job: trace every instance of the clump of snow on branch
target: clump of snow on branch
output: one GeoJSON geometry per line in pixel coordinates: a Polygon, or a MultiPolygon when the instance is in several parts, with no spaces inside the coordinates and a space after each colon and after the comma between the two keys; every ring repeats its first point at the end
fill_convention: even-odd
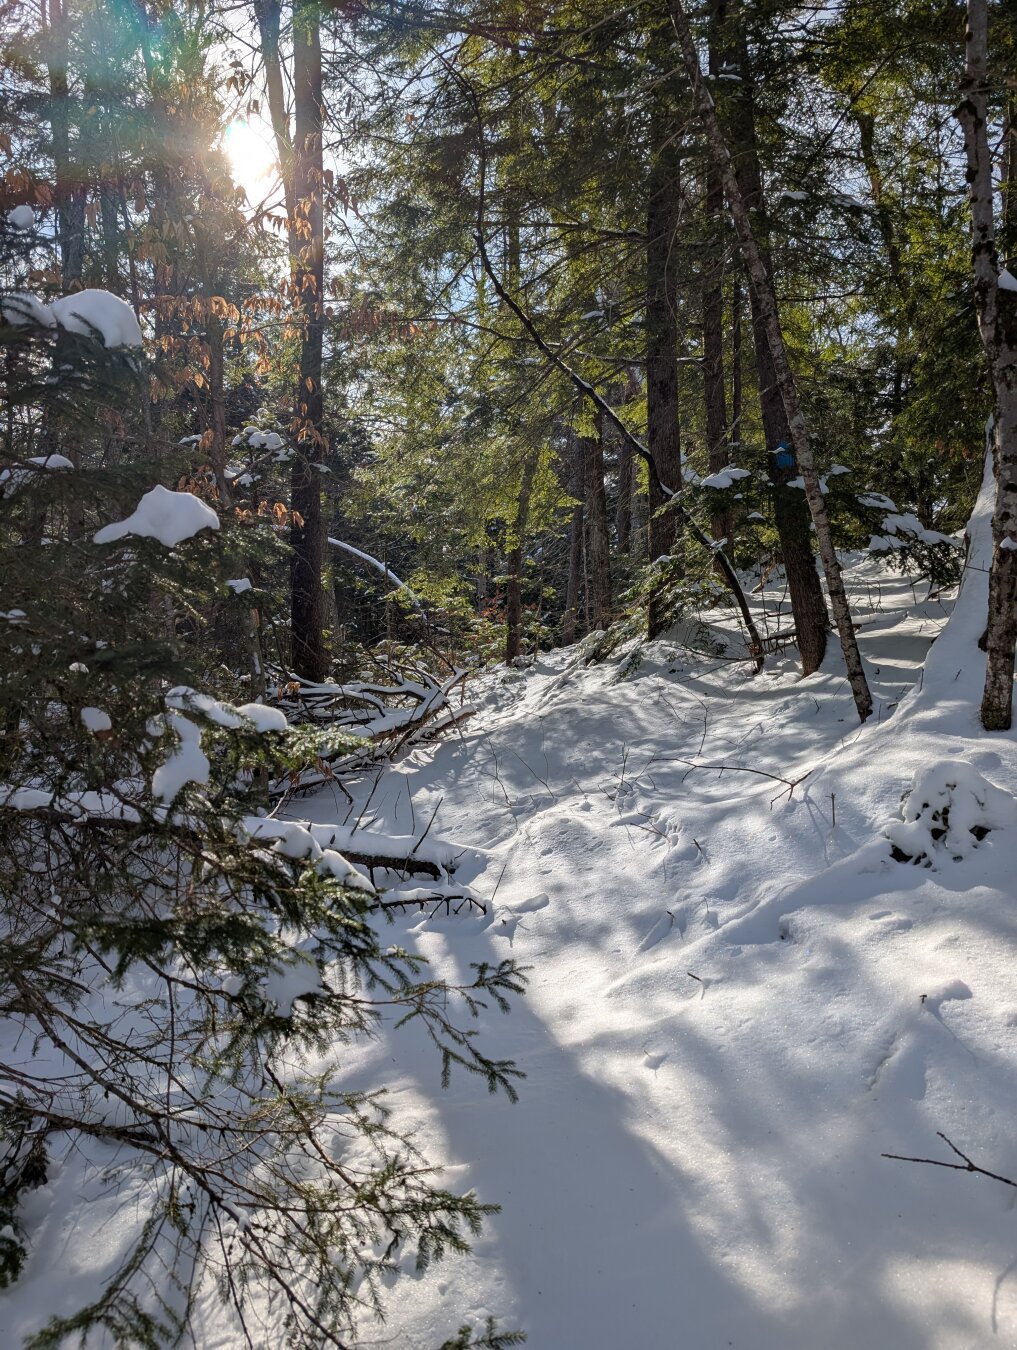
{"type": "Polygon", "coordinates": [[[720,490],[730,488],[736,481],[752,476],[748,470],[729,465],[722,469],[702,479],[700,485],[706,487],[720,490]]]}
{"type": "Polygon", "coordinates": [[[25,292],[13,292],[0,297],[0,318],[6,323],[14,327],[30,324],[41,327],[52,328],[56,326],[56,320],[51,308],[32,294],[25,292]]]}
{"type": "Polygon", "coordinates": [[[15,207],[7,212],[7,221],[10,227],[19,231],[24,231],[32,228],[35,224],[35,214],[31,205],[23,204],[15,207]]]}
{"type": "Polygon", "coordinates": [[[172,491],[160,485],[144,495],[132,515],[123,520],[103,527],[94,535],[94,542],[98,544],[113,542],[129,535],[154,538],[167,547],[173,547],[204,529],[219,530],[219,519],[211,508],[190,493],[172,491]]]}
{"type": "Polygon", "coordinates": [[[86,706],[81,709],[80,716],[83,725],[94,734],[112,731],[112,721],[106,712],[96,707],[86,706]]]}
{"type": "Polygon", "coordinates": [[[0,314],[5,322],[15,326],[30,324],[47,328],[61,327],[67,332],[99,340],[108,348],[139,348],[144,340],[135,312],[127,302],[107,291],[99,289],[86,289],[71,295],[58,298],[47,304],[30,293],[14,292],[0,298],[0,314]]]}
{"type": "Polygon", "coordinates": [[[106,290],[90,289],[55,300],[50,307],[58,324],[67,331],[92,338],[98,333],[107,348],[141,346],[143,339],[136,315],[130,305],[106,290]]]}
{"type": "Polygon", "coordinates": [[[42,470],[67,470],[75,468],[73,464],[66,456],[54,453],[47,456],[32,457],[19,466],[0,471],[0,495],[9,495],[27,481],[31,480],[35,472],[42,470]]]}
{"type": "Polygon", "coordinates": [[[945,545],[953,547],[959,547],[958,541],[937,531],[926,529],[914,513],[888,515],[881,524],[885,534],[872,536],[869,545],[870,552],[884,552],[894,549],[903,549],[916,541],[929,545],[945,545]]]}

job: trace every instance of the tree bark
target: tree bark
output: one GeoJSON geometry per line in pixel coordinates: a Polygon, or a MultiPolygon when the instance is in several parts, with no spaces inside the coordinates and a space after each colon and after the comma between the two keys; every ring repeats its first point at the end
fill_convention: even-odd
{"type": "MultiPolygon", "coordinates": [[[[681,445],[678,403],[677,328],[677,280],[674,250],[680,214],[680,163],[675,140],[677,118],[668,118],[667,109],[657,104],[653,116],[653,154],[647,208],[646,294],[646,334],[647,430],[648,448],[656,466],[659,483],[650,483],[650,510],[655,513],[667,499],[659,492],[660,483],[675,492],[681,488],[681,445]]],[[[677,525],[672,512],[651,518],[650,543],[652,559],[668,553],[674,544],[677,525]]]]}
{"type": "Polygon", "coordinates": [[[993,552],[989,578],[986,675],[980,717],[986,730],[1006,730],[1011,726],[1017,621],[1017,292],[999,286],[1000,261],[997,246],[986,90],[988,75],[988,11],[986,0],[967,0],[966,65],[959,87],[961,98],[956,113],[964,134],[971,213],[971,253],[977,321],[993,388],[993,449],[996,495],[992,524],[993,552]]]}
{"type": "MultiPolygon", "coordinates": [[[[708,252],[702,275],[702,299],[705,415],[708,462],[711,474],[720,471],[732,459],[728,443],[724,363],[723,358],[723,320],[724,230],[723,185],[713,163],[707,166],[705,201],[709,235],[707,246],[708,252]]],[[[715,511],[711,518],[711,529],[714,539],[730,539],[732,534],[732,513],[724,508],[715,511]]]]}
{"type": "Polygon", "coordinates": [[[80,284],[83,272],[85,207],[84,186],[71,161],[70,139],[69,28],[66,0],[49,0],[46,54],[50,91],[50,115],[57,215],[57,236],[61,261],[62,289],[66,292],[80,284]]]}
{"type": "MultiPolygon", "coordinates": [[[[756,135],[751,69],[737,0],[717,0],[711,18],[711,60],[736,69],[740,77],[730,102],[729,132],[734,148],[731,156],[736,182],[750,220],[759,255],[763,285],[772,295],[773,286],[768,227],[756,135]]],[[[800,492],[782,485],[797,476],[797,472],[775,476],[774,519],[784,564],[803,675],[809,675],[819,668],[825,655],[829,618],[817,569],[811,539],[808,503],[800,492]]],[[[792,442],[789,421],[771,350],[758,287],[749,276],[749,294],[760,405],[766,448],[771,454],[779,444],[792,442]]],[[[713,171],[722,179],[722,167],[713,155],[713,171]]]]}
{"type": "Polygon", "coordinates": [[[613,605],[610,564],[610,548],[604,475],[603,420],[598,411],[594,436],[580,439],[581,451],[583,456],[587,528],[587,559],[589,576],[590,622],[593,629],[606,629],[611,623],[613,605]]]}
{"type": "Polygon", "coordinates": [[[301,240],[294,275],[295,300],[302,322],[299,368],[294,410],[296,450],[291,477],[291,625],[294,672],[310,680],[322,680],[328,670],[323,635],[324,610],[322,582],[324,559],[320,469],[326,444],[322,428],[323,409],[322,386],[324,320],[323,106],[319,8],[313,0],[293,0],[294,153],[293,158],[294,231],[301,240]]]}
{"type": "Polygon", "coordinates": [[[860,720],[865,721],[872,712],[872,699],[864,672],[812,450],[805,416],[800,406],[784,342],[771,276],[754,234],[752,221],[738,182],[731,154],[719,124],[713,99],[704,81],[689,21],[682,0],[668,0],[695,100],[696,108],[706,134],[711,155],[719,167],[759,315],[761,327],[765,333],[776,383],[781,395],[824,567],[831,604],[845,660],[847,674],[860,720]]]}
{"type": "Polygon", "coordinates": [[[505,659],[507,665],[521,654],[522,646],[523,613],[522,598],[522,578],[524,546],[528,525],[532,490],[537,468],[537,455],[531,452],[525,459],[522,470],[517,507],[508,559],[508,576],[506,588],[506,636],[505,659]]]}
{"type": "Polygon", "coordinates": [[[579,601],[582,588],[583,575],[585,513],[585,489],[580,445],[577,437],[570,435],[568,444],[569,448],[567,491],[575,501],[569,528],[569,555],[565,607],[562,624],[563,642],[568,645],[575,641],[579,631],[579,601]]]}
{"type": "MultiPolygon", "coordinates": [[[[647,447],[658,471],[649,480],[649,552],[651,562],[680,548],[677,513],[660,511],[668,500],[661,487],[677,493],[681,487],[681,439],[678,402],[677,268],[674,253],[680,217],[681,195],[678,117],[671,98],[672,82],[660,77],[654,84],[650,134],[652,158],[648,188],[646,266],[646,351],[647,447]]],[[[669,619],[653,594],[648,607],[648,637],[658,637],[669,619]]],[[[660,51],[658,65],[665,67],[669,52],[660,51]]]]}

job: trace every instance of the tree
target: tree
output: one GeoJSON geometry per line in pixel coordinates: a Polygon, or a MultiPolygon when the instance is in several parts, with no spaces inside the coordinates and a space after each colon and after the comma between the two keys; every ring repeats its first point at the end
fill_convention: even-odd
{"type": "Polygon", "coordinates": [[[224,674],[209,641],[208,618],[234,578],[278,546],[272,526],[246,523],[242,513],[158,484],[177,467],[166,446],[160,464],[138,459],[104,467],[96,451],[112,419],[134,419],[146,373],[135,350],[113,347],[107,316],[127,325],[130,310],[79,300],[111,344],[68,328],[55,336],[46,306],[3,299],[3,399],[18,412],[8,425],[0,511],[0,561],[5,579],[2,648],[0,842],[5,878],[0,980],[6,1022],[38,1047],[34,1060],[0,1057],[1,1277],[14,1279],[26,1254],[17,1200],[70,1151],[114,1142],[144,1180],[144,1218],[135,1241],[94,1301],[70,1317],[55,1317],[31,1342],[39,1350],[101,1327],[124,1345],[174,1344],[203,1280],[219,1280],[242,1336],[257,1323],[256,1285],[274,1293],[286,1332],[297,1344],[346,1345],[360,1305],[380,1306],[377,1279],[409,1248],[420,1265],[463,1246],[492,1207],[437,1187],[393,1125],[378,1094],[348,1090],[342,1078],[341,1047],[370,1032],[388,1009],[423,1027],[439,1053],[444,1077],[458,1065],[514,1098],[515,1067],[488,1058],[449,1014],[450,997],[470,1014],[522,990],[520,973],[511,962],[481,967],[457,990],[425,974],[418,959],[385,941],[375,925],[385,902],[320,831],[259,813],[263,783],[285,778],[331,745],[363,745],[342,731],[290,732],[280,710],[228,701],[241,677],[224,674]],[[42,406],[82,447],[81,465],[39,450],[42,406]],[[61,343],[61,379],[47,379],[55,342],[61,343]]]}
{"type": "Polygon", "coordinates": [[[1005,730],[1011,726],[1015,653],[1017,641],[1017,280],[1002,268],[997,245],[992,158],[989,141],[989,9],[987,0],[968,0],[965,68],[959,87],[961,98],[956,112],[964,133],[971,212],[971,259],[978,324],[993,389],[993,452],[996,494],[992,525],[994,546],[989,581],[988,619],[985,639],[987,656],[986,677],[981,709],[981,720],[987,730],[1005,730]]]}

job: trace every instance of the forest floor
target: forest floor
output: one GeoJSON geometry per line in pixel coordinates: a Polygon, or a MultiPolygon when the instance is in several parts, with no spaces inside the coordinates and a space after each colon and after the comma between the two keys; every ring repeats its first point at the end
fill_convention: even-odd
{"type": "MultiPolygon", "coordinates": [[[[948,1350],[1017,1346],[1017,1190],[984,1177],[884,1159],[884,1152],[954,1160],[939,1130],[986,1168],[1017,1179],[1017,734],[986,736],[976,719],[984,663],[976,647],[985,612],[985,500],[956,609],[868,558],[848,559],[847,581],[878,708],[860,728],[834,643],[821,672],[800,680],[790,651],[753,678],[730,615],[711,614],[711,653],[693,626],[590,665],[579,647],[475,676],[466,693],[479,710],[457,735],[408,757],[357,785],[359,828],[456,845],[456,886],[472,886],[488,913],[397,917],[386,931],[450,978],[470,979],[470,964],[512,956],[529,968],[529,989],[506,1016],[490,1008],[477,1023],[488,1056],[512,1058],[525,1073],[514,1106],[462,1072],[442,1091],[436,1052],[411,1025],[341,1051],[351,1088],[386,1085],[394,1124],[444,1167],[447,1186],[502,1205],[468,1255],[414,1274],[411,1252],[388,1291],[389,1321],[364,1324],[360,1345],[433,1350],[467,1320],[525,1329],[531,1350],[948,1350]],[[907,805],[939,807],[944,834],[924,814],[904,825],[901,801],[917,775],[926,775],[907,805]],[[925,851],[930,867],[895,860],[889,827],[900,854],[925,851]]],[[[3,1299],[0,1344],[15,1346],[54,1311],[70,1311],[98,1289],[143,1216],[144,1181],[108,1187],[109,1159],[85,1143],[24,1204],[33,1244],[23,1275],[3,1299]]],[[[194,1346],[230,1350],[244,1343],[211,1293],[194,1311],[194,1346]]],[[[340,792],[327,788],[290,805],[293,817],[341,823],[351,812],[340,792]]],[[[789,625],[777,578],[752,603],[771,630],[789,625]]]]}
{"type": "MultiPolygon", "coordinates": [[[[358,1053],[357,1083],[386,1083],[396,1122],[412,1128],[425,1154],[447,1162],[447,1184],[503,1205],[468,1258],[454,1258],[394,1285],[389,1322],[365,1333],[364,1344],[431,1350],[470,1316],[526,1329],[532,1350],[858,1350],[954,1350],[1017,1345],[1017,1228],[1013,1189],[979,1176],[883,1159],[885,1152],[954,1160],[938,1130],[985,1167],[1017,1178],[1017,808],[983,783],[1017,790],[1017,738],[979,731],[978,561],[967,609],[936,644],[948,607],[872,561],[855,558],[847,577],[878,713],[859,728],[836,649],[813,678],[797,678],[792,658],[771,660],[762,675],[668,639],[585,666],[575,648],[479,677],[467,694],[480,708],[460,737],[390,768],[374,790],[363,824],[404,835],[423,831],[466,847],[456,875],[489,901],[487,915],[397,919],[391,938],[426,955],[444,976],[468,978],[470,963],[513,956],[530,969],[529,991],[507,1017],[492,1009],[478,1024],[487,1054],[514,1058],[526,1074],[515,1106],[460,1073],[443,1092],[434,1054],[412,1030],[382,1037],[358,1053]],[[931,867],[894,860],[884,826],[901,820],[903,794],[929,769],[922,796],[952,799],[954,824],[937,844],[921,820],[898,840],[926,839],[931,867]],[[969,828],[980,819],[991,829],[978,843],[969,828]]],[[[325,792],[299,805],[299,815],[332,820],[340,803],[325,792]]],[[[778,590],[755,604],[778,626],[778,590]]]]}

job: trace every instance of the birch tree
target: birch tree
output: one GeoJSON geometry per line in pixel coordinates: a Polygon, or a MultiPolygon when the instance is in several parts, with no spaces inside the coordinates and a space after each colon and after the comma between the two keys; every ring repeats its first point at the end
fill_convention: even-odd
{"type": "Polygon", "coordinates": [[[967,0],[966,65],[958,88],[961,96],[956,113],[964,134],[971,213],[971,258],[978,325],[993,391],[993,448],[996,494],[992,524],[993,542],[986,637],[987,664],[980,719],[987,730],[1006,730],[1011,726],[1017,619],[1017,283],[1010,272],[1001,269],[996,233],[992,155],[988,133],[989,15],[987,0],[967,0]]]}

